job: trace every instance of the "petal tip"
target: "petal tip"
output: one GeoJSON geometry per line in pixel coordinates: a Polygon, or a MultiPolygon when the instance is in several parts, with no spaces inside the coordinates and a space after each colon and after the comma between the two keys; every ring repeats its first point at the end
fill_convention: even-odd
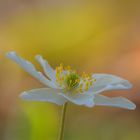
{"type": "Polygon", "coordinates": [[[40,57],[42,56],[37,54],[35,57],[35,59],[37,59],[42,58],[40,57]]]}
{"type": "Polygon", "coordinates": [[[28,97],[28,94],[26,92],[22,92],[19,96],[20,98],[25,100],[26,99],[27,101],[28,97]]]}
{"type": "Polygon", "coordinates": [[[6,56],[10,58],[12,56],[16,55],[16,52],[12,51],[7,53],[6,52],[6,56]]]}
{"type": "Polygon", "coordinates": [[[36,60],[38,61],[42,61],[42,59],[43,59],[41,55],[37,54],[35,57],[36,60]]]}
{"type": "Polygon", "coordinates": [[[134,86],[128,81],[126,81],[126,87],[125,85],[126,89],[130,89],[134,86]]]}
{"type": "Polygon", "coordinates": [[[124,108],[131,110],[135,110],[136,108],[136,104],[129,100],[125,98],[124,99],[126,102],[126,106],[124,108]]]}
{"type": "Polygon", "coordinates": [[[128,108],[131,110],[135,110],[136,109],[136,105],[133,103],[130,104],[132,105],[128,108]]]}

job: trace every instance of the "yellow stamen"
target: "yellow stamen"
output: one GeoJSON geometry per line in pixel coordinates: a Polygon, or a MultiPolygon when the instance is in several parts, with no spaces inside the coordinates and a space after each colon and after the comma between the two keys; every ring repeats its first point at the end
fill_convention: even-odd
{"type": "Polygon", "coordinates": [[[69,66],[65,67],[65,69],[66,70],[70,71],[72,69],[70,68],[72,67],[69,66]]]}
{"type": "Polygon", "coordinates": [[[56,68],[56,81],[59,85],[60,86],[63,88],[65,88],[67,90],[72,90],[79,93],[83,93],[85,91],[89,90],[89,89],[93,84],[96,80],[97,79],[92,79],[92,75],[90,74],[86,74],[84,71],[81,76],[81,77],[78,75],[76,71],[72,70],[70,66],[64,67],[62,63],[57,67],[56,68]]]}

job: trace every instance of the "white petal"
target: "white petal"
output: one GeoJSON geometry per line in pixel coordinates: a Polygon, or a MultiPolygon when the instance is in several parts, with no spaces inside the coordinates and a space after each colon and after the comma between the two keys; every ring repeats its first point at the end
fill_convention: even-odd
{"type": "Polygon", "coordinates": [[[18,64],[26,71],[41,82],[42,83],[48,86],[53,88],[57,88],[58,87],[44,76],[43,75],[42,73],[37,71],[34,66],[33,64],[28,61],[27,61],[20,57],[14,52],[8,52],[6,56],[14,61],[18,64]]]}
{"type": "Polygon", "coordinates": [[[136,105],[127,99],[122,97],[113,97],[111,98],[101,95],[96,94],[94,99],[95,105],[108,106],[116,107],[128,109],[133,110],[136,108],[136,105]]]}
{"type": "Polygon", "coordinates": [[[94,105],[93,98],[94,97],[88,94],[73,93],[62,93],[64,94],[60,94],[69,101],[77,105],[83,105],[89,107],[93,107],[94,105]]]}
{"type": "Polygon", "coordinates": [[[95,74],[91,77],[97,80],[96,81],[93,85],[89,91],[91,92],[91,91],[95,93],[99,93],[104,91],[111,90],[130,89],[132,86],[128,81],[124,79],[117,76],[112,75],[108,74],[95,74]]]}
{"type": "Polygon", "coordinates": [[[21,98],[25,100],[33,101],[37,101],[48,102],[54,103],[58,105],[62,105],[66,102],[68,101],[63,97],[64,96],[59,95],[57,90],[52,89],[48,88],[43,88],[39,89],[36,89],[24,92],[20,95],[21,98]]]}
{"type": "Polygon", "coordinates": [[[51,67],[47,61],[48,60],[43,59],[43,57],[39,55],[38,56],[37,54],[36,59],[40,64],[43,68],[44,69],[44,73],[53,81],[55,82],[56,80],[55,72],[53,68],[51,67]]]}

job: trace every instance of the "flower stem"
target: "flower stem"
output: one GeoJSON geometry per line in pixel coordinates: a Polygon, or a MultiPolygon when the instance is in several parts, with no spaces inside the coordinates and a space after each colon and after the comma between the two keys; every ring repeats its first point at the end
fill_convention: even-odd
{"type": "Polygon", "coordinates": [[[64,131],[64,127],[66,115],[67,104],[69,103],[65,103],[63,106],[62,112],[62,116],[60,124],[60,129],[59,136],[58,140],[63,140],[64,131]]]}

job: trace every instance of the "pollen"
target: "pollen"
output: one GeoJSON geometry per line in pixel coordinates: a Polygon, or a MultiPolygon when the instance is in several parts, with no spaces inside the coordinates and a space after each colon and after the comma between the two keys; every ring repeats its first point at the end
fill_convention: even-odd
{"type": "Polygon", "coordinates": [[[70,68],[72,67],[69,66],[65,67],[65,69],[66,70],[70,71],[72,69],[70,68]]]}
{"type": "Polygon", "coordinates": [[[94,82],[96,82],[96,79],[93,79],[91,74],[86,74],[84,71],[81,76],[74,70],[72,70],[70,66],[64,67],[62,63],[57,67],[56,68],[56,82],[58,85],[66,90],[74,91],[80,93],[84,93],[82,92],[87,91],[89,90],[92,85],[93,87],[94,82]]]}

